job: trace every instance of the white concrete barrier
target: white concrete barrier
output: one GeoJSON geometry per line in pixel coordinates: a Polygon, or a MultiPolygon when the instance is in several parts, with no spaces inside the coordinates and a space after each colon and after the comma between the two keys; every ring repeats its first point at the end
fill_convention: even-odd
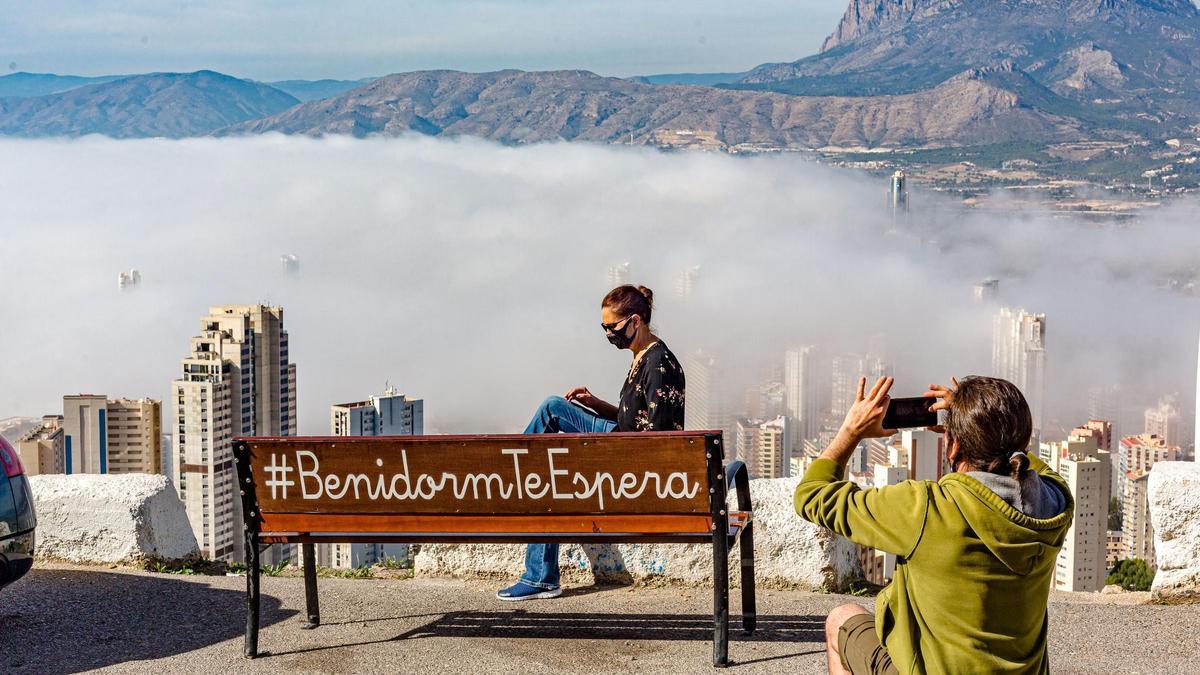
{"type": "Polygon", "coordinates": [[[37,517],[36,552],[37,557],[89,563],[137,562],[148,559],[179,560],[198,556],[198,548],[183,505],[174,489],[163,476],[146,474],[104,475],[39,475],[29,477],[37,517]]]}
{"type": "Polygon", "coordinates": [[[1148,480],[1148,498],[1154,537],[1154,546],[1157,569],[1151,591],[1152,599],[1157,602],[1171,603],[1182,602],[1200,602],[1200,462],[1161,462],[1154,465],[1148,480]]]}
{"type": "MultiPolygon", "coordinates": [[[[754,506],[756,581],[762,587],[844,590],[849,582],[862,576],[854,545],[824,529],[804,521],[795,514],[792,496],[800,478],[750,481],[750,489],[754,506]]],[[[672,583],[686,585],[706,585],[712,582],[712,547],[707,545],[645,544],[621,544],[586,546],[563,546],[559,557],[565,583],[672,583]]],[[[487,578],[515,581],[523,569],[524,545],[423,545],[415,560],[415,575],[424,577],[487,578]]],[[[740,572],[736,550],[731,553],[731,582],[737,585],[740,572]]],[[[736,501],[731,494],[729,503],[732,508],[736,501]]]]}

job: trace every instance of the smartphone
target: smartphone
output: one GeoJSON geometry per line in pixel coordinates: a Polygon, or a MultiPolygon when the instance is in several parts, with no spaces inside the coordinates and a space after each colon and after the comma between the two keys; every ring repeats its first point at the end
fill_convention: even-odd
{"type": "Polygon", "coordinates": [[[934,426],[938,424],[937,412],[930,409],[937,399],[924,397],[914,397],[910,398],[894,398],[890,400],[882,425],[884,429],[897,429],[934,426]]]}

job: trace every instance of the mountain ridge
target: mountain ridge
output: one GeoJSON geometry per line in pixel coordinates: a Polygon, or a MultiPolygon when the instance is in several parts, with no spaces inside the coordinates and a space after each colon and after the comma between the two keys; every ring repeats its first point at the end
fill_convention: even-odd
{"type": "Polygon", "coordinates": [[[155,73],[133,76],[75,88],[63,92],[36,97],[0,99],[0,134],[26,136],[77,136],[95,133],[121,138],[154,136],[175,137],[196,136],[241,121],[275,113],[299,103],[296,98],[268,86],[208,70],[189,73],[155,73]]]}

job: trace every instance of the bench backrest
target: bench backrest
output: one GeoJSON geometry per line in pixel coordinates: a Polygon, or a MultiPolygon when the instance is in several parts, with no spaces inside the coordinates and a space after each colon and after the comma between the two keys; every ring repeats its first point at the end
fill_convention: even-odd
{"type": "Polygon", "coordinates": [[[714,509],[724,509],[725,480],[720,432],[689,431],[630,433],[463,436],[240,438],[233,442],[244,519],[251,530],[266,533],[621,533],[707,533],[712,529],[714,509]]]}

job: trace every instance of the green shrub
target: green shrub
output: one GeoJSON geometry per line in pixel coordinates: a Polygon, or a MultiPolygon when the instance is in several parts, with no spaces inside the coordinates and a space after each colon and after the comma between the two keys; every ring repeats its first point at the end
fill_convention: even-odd
{"type": "Polygon", "coordinates": [[[1149,591],[1156,571],[1143,560],[1139,559],[1120,560],[1106,579],[1106,583],[1118,585],[1129,591],[1149,591]]]}

